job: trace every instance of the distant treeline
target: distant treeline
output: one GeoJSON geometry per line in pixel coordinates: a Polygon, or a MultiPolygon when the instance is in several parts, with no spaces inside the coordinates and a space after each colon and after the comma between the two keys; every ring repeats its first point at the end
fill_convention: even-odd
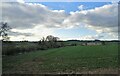
{"type": "Polygon", "coordinates": [[[70,41],[81,42],[97,42],[95,41],[104,42],[120,42],[120,40],[108,40],[110,41],[102,40],[68,40],[66,41],[70,41]]]}
{"type": "Polygon", "coordinates": [[[33,51],[41,50],[45,50],[53,48],[58,48],[66,46],[65,45],[63,41],[60,41],[58,37],[55,37],[51,35],[47,36],[46,38],[44,37],[39,41],[38,42],[34,42],[22,41],[15,41],[17,42],[13,41],[3,41],[2,44],[2,55],[8,55],[19,54],[28,52],[33,51]]]}
{"type": "Polygon", "coordinates": [[[9,55],[20,54],[29,52],[34,51],[41,51],[39,50],[43,51],[48,49],[57,48],[68,46],[73,46],[82,45],[83,43],[94,42],[101,42],[104,46],[106,43],[110,43],[111,42],[111,43],[115,42],[119,42],[115,40],[114,41],[102,41],[98,40],[90,41],[91,40],[87,41],[74,40],[70,40],[64,41],[61,40],[57,37],[55,37],[50,35],[48,36],[44,38],[44,37],[39,41],[34,42],[24,41],[3,41],[2,44],[2,55],[9,55]]]}

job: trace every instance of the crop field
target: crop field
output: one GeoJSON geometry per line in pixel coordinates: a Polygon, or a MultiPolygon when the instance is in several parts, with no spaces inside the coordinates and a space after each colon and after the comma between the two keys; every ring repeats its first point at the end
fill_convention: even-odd
{"type": "Polygon", "coordinates": [[[81,46],[80,45],[74,46],[70,46],[59,48],[40,51],[38,50],[39,51],[30,52],[22,54],[9,56],[3,56],[3,65],[2,70],[3,68],[3,74],[12,74],[16,73],[21,74],[37,74],[54,73],[58,74],[63,73],[76,73],[80,74],[80,73],[84,74],[89,73],[91,74],[96,73],[96,74],[101,73],[99,74],[106,73],[117,73],[118,63],[118,45],[116,44],[109,44],[105,45],[81,46]]]}

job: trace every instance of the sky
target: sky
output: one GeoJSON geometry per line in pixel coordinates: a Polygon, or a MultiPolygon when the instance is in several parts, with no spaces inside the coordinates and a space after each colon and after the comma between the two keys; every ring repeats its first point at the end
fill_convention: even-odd
{"type": "Polygon", "coordinates": [[[1,5],[0,4],[0,9],[1,7],[3,12],[2,14],[2,18],[3,22],[7,22],[10,27],[12,28],[8,33],[10,37],[10,40],[15,41],[27,40],[30,41],[38,41],[43,37],[45,37],[49,35],[54,35],[52,36],[58,37],[62,40],[70,40],[68,39],[77,40],[92,40],[96,39],[105,40],[114,40],[118,39],[118,5],[117,3],[107,2],[28,2],[16,2],[18,3],[13,2],[13,3],[8,2],[1,5]]]}

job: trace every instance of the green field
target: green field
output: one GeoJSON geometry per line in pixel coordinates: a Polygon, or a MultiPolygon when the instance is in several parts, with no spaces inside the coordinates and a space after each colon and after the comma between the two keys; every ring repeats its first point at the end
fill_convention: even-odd
{"type": "Polygon", "coordinates": [[[28,53],[18,55],[10,56],[4,56],[3,59],[3,72],[4,74],[9,73],[30,74],[48,73],[115,73],[117,69],[118,65],[118,45],[116,44],[106,44],[108,45],[103,45],[85,46],[79,46],[81,45],[75,46],[69,46],[60,48],[52,49],[41,51],[30,52],[28,53]]]}

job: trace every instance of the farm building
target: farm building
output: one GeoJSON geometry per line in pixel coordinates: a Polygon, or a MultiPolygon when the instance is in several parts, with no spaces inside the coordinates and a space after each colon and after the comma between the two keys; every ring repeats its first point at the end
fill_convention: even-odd
{"type": "Polygon", "coordinates": [[[80,45],[102,45],[102,42],[97,40],[94,41],[86,42],[85,42],[80,45]]]}
{"type": "Polygon", "coordinates": [[[88,42],[87,45],[102,45],[102,43],[100,42],[88,42]]]}

